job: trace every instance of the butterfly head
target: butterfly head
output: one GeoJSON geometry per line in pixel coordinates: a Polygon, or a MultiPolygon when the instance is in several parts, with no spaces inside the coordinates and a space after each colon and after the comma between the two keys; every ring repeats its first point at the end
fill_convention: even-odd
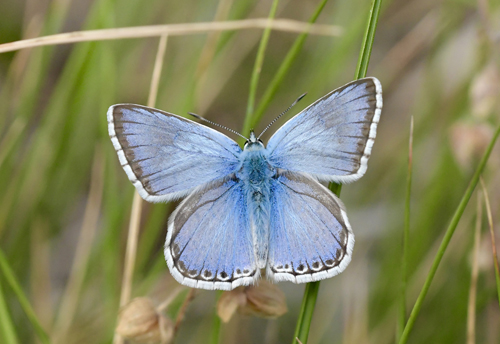
{"type": "Polygon", "coordinates": [[[247,150],[251,150],[260,149],[264,148],[264,145],[261,139],[257,137],[256,137],[254,132],[255,131],[251,130],[249,139],[246,142],[244,146],[244,149],[247,150]]]}

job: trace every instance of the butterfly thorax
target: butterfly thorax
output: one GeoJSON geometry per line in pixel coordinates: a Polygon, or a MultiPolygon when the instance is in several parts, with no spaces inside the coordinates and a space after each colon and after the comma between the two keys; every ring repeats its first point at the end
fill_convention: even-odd
{"type": "Polygon", "coordinates": [[[269,239],[270,189],[270,180],[275,174],[274,169],[269,163],[267,157],[267,152],[264,146],[261,142],[247,142],[240,158],[241,167],[236,176],[243,182],[247,200],[249,217],[251,222],[251,228],[253,239],[255,245],[254,249],[259,267],[264,268],[267,262],[267,256],[269,239]]]}

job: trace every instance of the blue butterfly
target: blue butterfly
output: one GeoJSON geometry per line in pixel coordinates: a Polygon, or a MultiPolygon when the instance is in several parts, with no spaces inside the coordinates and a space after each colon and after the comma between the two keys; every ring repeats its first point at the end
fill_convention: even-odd
{"type": "Polygon", "coordinates": [[[263,268],[267,278],[274,282],[283,281],[302,283],[321,280],[341,273],[351,261],[354,238],[342,201],[319,182],[350,183],[362,177],[366,171],[382,109],[382,90],[380,82],[375,78],[364,78],[347,84],[327,94],[288,121],[270,138],[267,147],[252,131],[242,150],[235,141],[215,130],[179,116],[159,110],[139,105],[121,104],[111,106],[107,113],[109,133],[123,169],[144,200],[152,202],[166,202],[186,197],[170,216],[164,253],[171,274],[180,283],[193,288],[230,290],[239,286],[254,284],[259,278],[263,268]]]}

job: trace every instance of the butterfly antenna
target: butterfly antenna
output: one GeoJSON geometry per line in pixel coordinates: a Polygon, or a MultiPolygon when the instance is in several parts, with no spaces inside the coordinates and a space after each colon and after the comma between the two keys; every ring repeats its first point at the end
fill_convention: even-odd
{"type": "Polygon", "coordinates": [[[261,139],[260,138],[274,123],[286,113],[303,98],[307,93],[305,93],[300,96],[283,112],[268,124],[268,125],[261,133],[258,137],[257,139],[261,139]]]}
{"type": "Polygon", "coordinates": [[[231,132],[243,138],[248,141],[248,138],[245,137],[236,131],[224,126],[206,119],[194,113],[190,112],[188,112],[188,114],[202,121],[209,123],[213,125],[221,128],[231,132]]]}

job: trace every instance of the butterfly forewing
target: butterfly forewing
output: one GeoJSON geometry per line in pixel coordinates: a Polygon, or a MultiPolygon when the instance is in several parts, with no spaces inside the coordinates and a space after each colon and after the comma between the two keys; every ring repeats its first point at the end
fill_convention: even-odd
{"type": "Polygon", "coordinates": [[[349,182],[359,179],[366,171],[367,163],[376,134],[376,130],[380,117],[382,105],[382,89],[379,81],[374,78],[366,78],[354,81],[331,92],[314,103],[283,125],[271,138],[267,147],[270,153],[270,163],[276,167],[291,171],[306,173],[313,175],[321,180],[343,183],[349,182]]]}
{"type": "Polygon", "coordinates": [[[241,150],[235,142],[226,136],[214,130],[184,118],[159,110],[132,104],[119,104],[111,107],[108,111],[108,130],[114,146],[117,151],[120,161],[129,178],[143,198],[152,202],[159,202],[172,200],[186,195],[197,186],[225,177],[235,171],[239,163],[238,159],[241,150]]]}
{"type": "Polygon", "coordinates": [[[354,243],[354,237],[342,203],[332,192],[311,177],[294,173],[286,172],[273,179],[271,190],[271,217],[270,221],[271,229],[267,274],[272,280],[277,281],[287,280],[296,283],[302,283],[320,280],[339,274],[349,264],[354,243]]]}
{"type": "Polygon", "coordinates": [[[243,190],[243,184],[238,180],[227,178],[204,188],[195,191],[185,199],[171,216],[169,226],[165,248],[165,254],[169,268],[176,280],[184,285],[211,290],[215,289],[230,290],[238,286],[252,284],[258,277],[260,272],[257,268],[248,216],[246,195],[243,190]]]}

